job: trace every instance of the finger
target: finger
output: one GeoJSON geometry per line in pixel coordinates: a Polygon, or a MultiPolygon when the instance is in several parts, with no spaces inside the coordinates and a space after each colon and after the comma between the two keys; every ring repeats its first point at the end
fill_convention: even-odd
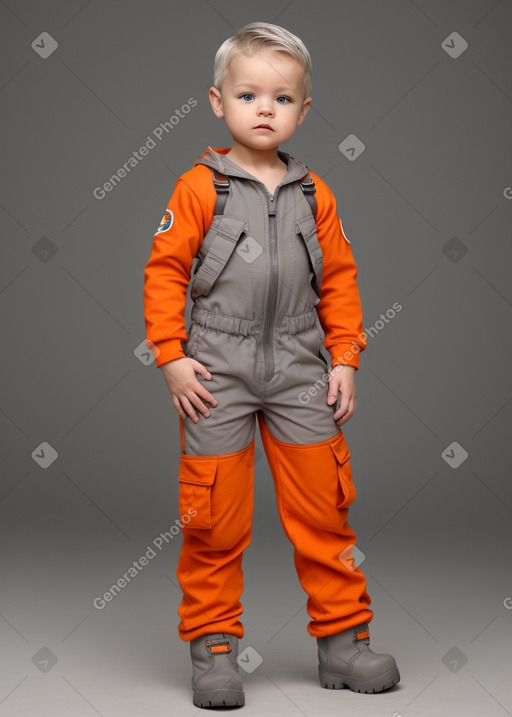
{"type": "Polygon", "coordinates": [[[210,380],[212,379],[212,375],[211,374],[205,366],[198,361],[194,359],[194,371],[199,374],[203,376],[206,380],[210,380]]]}
{"type": "Polygon", "coordinates": [[[352,413],[349,409],[342,417],[336,420],[337,425],[340,427],[346,423],[351,417],[352,413]]]}
{"type": "Polygon", "coordinates": [[[334,404],[337,398],[337,392],[332,392],[334,391],[329,390],[327,398],[327,403],[330,405],[334,404]]]}
{"type": "Polygon", "coordinates": [[[355,409],[355,399],[351,399],[349,403],[348,408],[344,415],[338,420],[336,420],[338,427],[344,425],[354,415],[355,409]]]}
{"type": "Polygon", "coordinates": [[[350,400],[346,397],[344,393],[341,394],[341,399],[339,407],[334,415],[334,419],[337,420],[344,417],[347,412],[348,412],[350,404],[350,400]]]}
{"type": "Polygon", "coordinates": [[[172,400],[174,407],[182,420],[186,420],[187,416],[187,415],[184,411],[178,399],[173,396],[172,395],[172,400]]]}
{"type": "Polygon", "coordinates": [[[334,378],[329,380],[329,387],[327,399],[327,402],[329,405],[334,403],[337,399],[339,391],[339,378],[334,378]]]}
{"type": "Polygon", "coordinates": [[[217,406],[218,403],[214,396],[209,392],[198,382],[198,387],[196,390],[196,394],[209,403],[214,407],[217,406]]]}
{"type": "Polygon", "coordinates": [[[182,396],[180,400],[183,408],[187,416],[191,418],[194,423],[196,423],[199,421],[199,417],[196,411],[190,401],[186,396],[182,396]]]}
{"type": "Polygon", "coordinates": [[[196,393],[193,393],[187,397],[194,408],[195,408],[207,419],[210,415],[210,411],[208,406],[202,401],[200,396],[196,393]]]}

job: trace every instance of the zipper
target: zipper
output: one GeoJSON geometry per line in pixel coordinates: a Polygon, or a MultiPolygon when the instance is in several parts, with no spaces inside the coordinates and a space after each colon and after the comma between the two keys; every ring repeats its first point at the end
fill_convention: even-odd
{"type": "Polygon", "coordinates": [[[277,187],[272,197],[265,186],[265,190],[269,198],[268,210],[269,220],[269,237],[270,259],[270,284],[267,305],[267,311],[265,315],[263,334],[264,372],[263,381],[268,382],[272,379],[274,372],[273,335],[276,307],[278,288],[278,258],[277,235],[277,223],[276,208],[277,196],[279,187],[277,187]]]}

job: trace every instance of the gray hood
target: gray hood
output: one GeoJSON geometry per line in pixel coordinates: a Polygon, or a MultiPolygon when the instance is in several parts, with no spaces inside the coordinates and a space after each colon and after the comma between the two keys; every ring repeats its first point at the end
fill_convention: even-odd
{"type": "MultiPolygon", "coordinates": [[[[228,176],[236,176],[246,178],[253,180],[257,178],[233,162],[225,155],[208,145],[208,150],[194,163],[197,165],[202,164],[228,176]]],[[[280,184],[284,184],[302,179],[308,172],[308,167],[288,154],[278,150],[278,154],[282,161],[287,164],[288,171],[280,184]]]]}

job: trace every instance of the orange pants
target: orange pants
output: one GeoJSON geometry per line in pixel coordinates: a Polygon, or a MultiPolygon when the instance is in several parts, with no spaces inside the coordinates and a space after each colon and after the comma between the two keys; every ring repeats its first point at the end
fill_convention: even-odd
{"type": "MultiPolygon", "coordinates": [[[[261,412],[258,418],[263,445],[274,481],[279,516],[285,532],[294,547],[294,560],[299,580],[308,597],[307,610],[310,617],[308,632],[315,637],[330,635],[373,619],[365,576],[350,558],[351,546],[356,544],[356,535],[347,522],[348,509],[356,496],[351,474],[350,455],[342,430],[329,440],[314,444],[298,445],[279,441],[270,434],[261,412]]],[[[223,632],[242,637],[244,632],[240,619],[243,609],[240,599],[243,591],[242,559],[245,548],[250,544],[253,506],[254,442],[234,453],[215,456],[196,456],[183,453],[183,429],[180,423],[182,443],[179,478],[179,494],[183,541],[176,574],[184,595],[178,611],[181,621],[178,634],[186,642],[206,633],[223,632]]]]}

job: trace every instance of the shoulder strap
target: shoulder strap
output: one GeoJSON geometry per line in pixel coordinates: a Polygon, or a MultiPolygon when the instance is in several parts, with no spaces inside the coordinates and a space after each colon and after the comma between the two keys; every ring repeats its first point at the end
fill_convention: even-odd
{"type": "MultiPolygon", "coordinates": [[[[217,193],[217,198],[214,211],[214,215],[223,214],[229,193],[230,189],[230,182],[229,177],[212,168],[213,183],[217,193]]],[[[313,216],[316,217],[317,203],[314,195],[316,191],[315,184],[309,172],[300,181],[300,186],[310,206],[313,216]]]]}
{"type": "Polygon", "coordinates": [[[300,180],[300,185],[305,197],[309,204],[314,218],[316,218],[316,214],[317,206],[316,199],[314,195],[316,191],[315,184],[309,172],[308,174],[300,180]]]}
{"type": "Polygon", "coordinates": [[[229,177],[212,168],[213,183],[217,193],[217,198],[214,210],[214,215],[223,214],[230,189],[230,182],[229,177]]]}

